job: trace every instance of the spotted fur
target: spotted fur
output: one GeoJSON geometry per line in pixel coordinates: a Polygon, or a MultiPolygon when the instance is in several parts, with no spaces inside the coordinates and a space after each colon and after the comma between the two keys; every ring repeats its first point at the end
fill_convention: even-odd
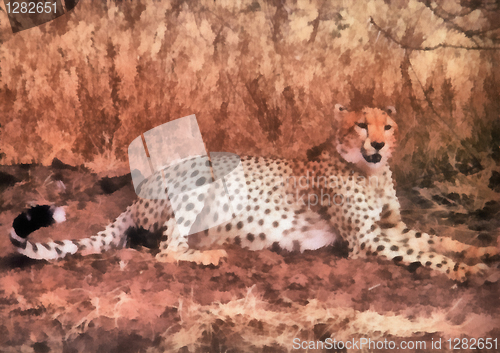
{"type": "Polygon", "coordinates": [[[193,261],[204,264],[217,264],[226,254],[221,245],[232,243],[251,250],[279,247],[291,251],[313,250],[334,243],[339,236],[347,242],[350,257],[380,256],[407,265],[417,263],[445,274],[452,279],[462,281],[471,275],[484,272],[488,267],[481,263],[471,266],[453,260],[443,254],[449,252],[462,252],[466,257],[479,258],[486,254],[499,254],[496,247],[479,248],[460,243],[449,238],[436,236],[410,229],[403,223],[388,161],[396,144],[397,125],[392,118],[395,112],[394,107],[386,110],[366,108],[358,112],[349,112],[337,104],[334,116],[339,127],[336,137],[325,142],[312,161],[302,161],[257,157],[241,157],[243,176],[231,173],[241,160],[233,154],[217,154],[209,160],[201,158],[184,161],[161,171],[146,180],[138,191],[142,197],[97,235],[84,239],[43,244],[30,242],[13,231],[11,237],[19,252],[34,259],[54,259],[78,252],[85,254],[123,247],[130,238],[126,235],[134,228],[162,234],[157,259],[161,261],[193,261]],[[211,166],[225,176],[225,186],[202,193],[199,188],[213,181],[211,166]],[[230,193],[230,201],[208,206],[206,199],[214,200],[230,193]],[[231,220],[206,229],[226,216],[231,220]],[[168,197],[157,197],[164,192],[168,197]]]}

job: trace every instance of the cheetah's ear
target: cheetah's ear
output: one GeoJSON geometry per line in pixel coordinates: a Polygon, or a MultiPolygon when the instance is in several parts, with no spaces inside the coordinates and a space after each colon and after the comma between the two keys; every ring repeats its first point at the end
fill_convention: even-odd
{"type": "Polygon", "coordinates": [[[335,119],[339,121],[342,120],[343,116],[348,112],[346,108],[344,106],[340,104],[336,104],[335,106],[334,115],[335,119]]]}
{"type": "Polygon", "coordinates": [[[394,106],[387,106],[385,110],[388,115],[392,117],[392,116],[396,115],[396,110],[394,106]]]}

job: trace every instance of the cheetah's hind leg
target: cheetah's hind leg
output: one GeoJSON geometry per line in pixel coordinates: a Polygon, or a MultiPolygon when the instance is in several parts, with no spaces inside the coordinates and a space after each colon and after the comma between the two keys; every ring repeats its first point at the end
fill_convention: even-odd
{"type": "Polygon", "coordinates": [[[181,236],[177,227],[175,218],[171,217],[165,224],[166,229],[164,233],[168,238],[167,240],[160,243],[160,252],[156,255],[156,259],[161,262],[176,263],[180,261],[193,262],[203,265],[219,265],[223,258],[227,258],[227,254],[225,250],[221,249],[201,251],[189,248],[187,235],[185,236],[181,236]]]}

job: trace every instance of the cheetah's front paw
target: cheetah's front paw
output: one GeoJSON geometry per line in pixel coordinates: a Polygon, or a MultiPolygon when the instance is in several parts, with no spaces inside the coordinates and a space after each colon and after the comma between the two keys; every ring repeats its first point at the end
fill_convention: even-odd
{"type": "Polygon", "coordinates": [[[468,258],[489,258],[494,257],[500,255],[500,248],[492,246],[488,246],[490,247],[472,247],[466,251],[465,256],[468,258]]]}

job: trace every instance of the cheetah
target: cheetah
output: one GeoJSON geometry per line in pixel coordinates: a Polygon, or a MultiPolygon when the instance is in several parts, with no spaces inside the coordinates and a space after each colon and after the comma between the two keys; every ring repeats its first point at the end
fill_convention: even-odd
{"type": "Polygon", "coordinates": [[[210,157],[200,157],[184,160],[174,166],[166,167],[144,181],[136,191],[140,197],[110,225],[96,235],[85,239],[37,243],[28,241],[27,236],[36,229],[65,219],[61,208],[50,206],[37,206],[17,217],[10,233],[11,241],[19,253],[34,259],[59,259],[78,252],[84,255],[126,246],[130,239],[127,235],[133,228],[161,235],[156,259],[163,262],[191,261],[200,264],[218,264],[226,255],[222,245],[229,243],[253,250],[278,247],[290,251],[316,250],[342,240],[347,243],[350,258],[379,256],[404,265],[419,264],[444,274],[453,280],[462,282],[472,275],[483,274],[489,267],[482,263],[471,266],[457,262],[444,254],[448,252],[459,252],[472,259],[500,253],[496,247],[476,247],[416,230],[409,229],[401,219],[400,208],[388,162],[396,145],[397,125],[394,119],[395,109],[364,108],[360,111],[350,111],[336,104],[332,124],[337,125],[337,133],[317,148],[320,153],[311,160],[302,161],[260,157],[241,157],[228,153],[212,153],[210,157]]]}

